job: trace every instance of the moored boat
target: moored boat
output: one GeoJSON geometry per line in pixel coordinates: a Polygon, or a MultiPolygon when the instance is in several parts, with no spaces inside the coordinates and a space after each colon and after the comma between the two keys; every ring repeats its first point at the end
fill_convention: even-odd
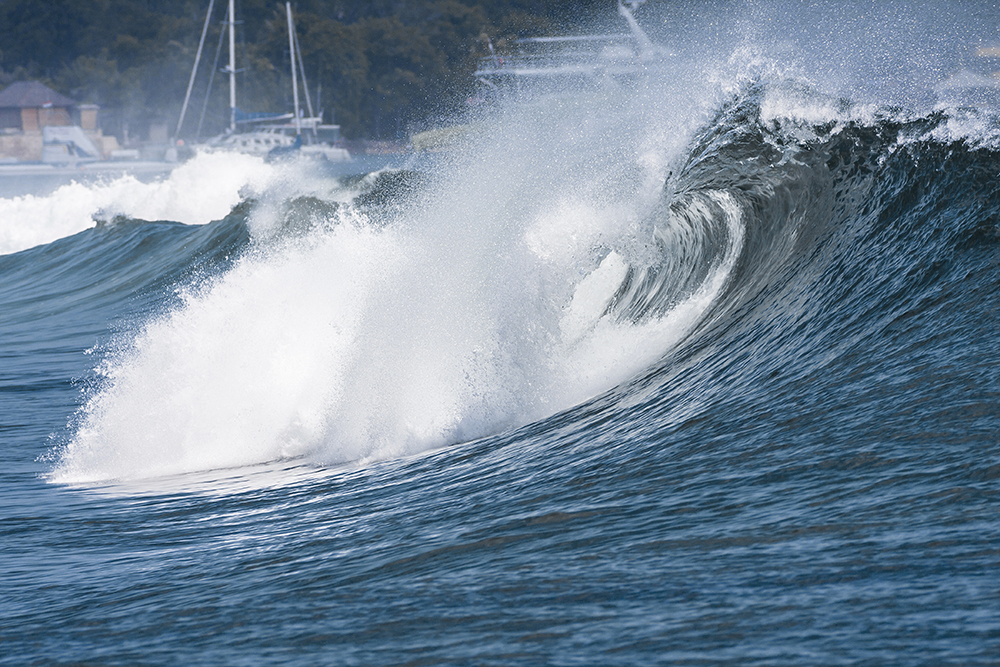
{"type": "MultiPolygon", "coordinates": [[[[236,106],[235,25],[235,1],[229,0],[226,23],[229,35],[229,63],[224,71],[229,74],[230,120],[229,128],[222,134],[204,143],[197,143],[192,147],[197,151],[230,151],[262,156],[273,155],[277,152],[337,162],[351,161],[350,151],[336,144],[340,139],[340,125],[322,123],[322,111],[314,113],[305,78],[301,55],[295,31],[290,2],[286,2],[294,104],[294,112],[285,114],[245,113],[236,106]],[[301,76],[309,116],[304,116],[300,108],[298,87],[301,76]]],[[[215,0],[210,0],[204,28],[177,127],[178,136],[182,128],[215,0]]]]}

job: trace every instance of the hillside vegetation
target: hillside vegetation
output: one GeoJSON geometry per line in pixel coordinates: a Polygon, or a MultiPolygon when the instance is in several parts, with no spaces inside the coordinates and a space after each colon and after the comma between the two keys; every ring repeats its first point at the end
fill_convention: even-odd
{"type": "MultiPolygon", "coordinates": [[[[398,138],[434,118],[460,107],[471,91],[476,61],[488,53],[489,44],[502,51],[514,38],[558,31],[588,15],[614,12],[614,0],[547,2],[540,0],[504,0],[481,2],[464,0],[298,0],[292,4],[313,106],[324,109],[327,122],[334,116],[348,138],[398,138]]],[[[0,86],[19,80],[36,79],[81,102],[100,104],[105,132],[143,136],[152,122],[166,123],[172,132],[176,124],[209,0],[0,0],[0,86]]],[[[271,0],[237,0],[238,105],[245,111],[288,111],[291,107],[288,40],[284,4],[271,0]]],[[[228,121],[226,75],[216,71],[210,97],[206,95],[210,70],[226,65],[227,47],[215,61],[228,0],[217,0],[199,74],[181,137],[194,135],[205,104],[202,136],[220,131],[228,121]]]]}

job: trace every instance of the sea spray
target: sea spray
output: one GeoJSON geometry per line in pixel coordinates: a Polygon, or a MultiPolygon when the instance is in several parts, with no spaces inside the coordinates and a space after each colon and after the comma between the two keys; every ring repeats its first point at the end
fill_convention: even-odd
{"type": "Polygon", "coordinates": [[[328,463],[383,459],[489,435],[565,409],[629,378],[680,340],[716,296],[741,246],[739,207],[719,195],[711,213],[729,233],[714,270],[693,289],[639,323],[608,308],[628,266],[653,267],[677,250],[655,234],[658,225],[671,225],[662,202],[671,195],[664,180],[680,142],[629,105],[649,99],[648,92],[622,100],[605,91],[597,93],[611,112],[594,115],[592,97],[556,98],[537,106],[514,109],[471,136],[463,150],[443,161],[402,204],[361,208],[350,203],[359,190],[334,184],[303,186],[301,180],[273,174],[257,189],[247,223],[255,241],[229,272],[183,290],[180,306],[146,323],[132,340],[105,351],[99,386],[79,412],[76,432],[62,450],[53,478],[67,483],[136,478],[296,458],[328,463]]]}

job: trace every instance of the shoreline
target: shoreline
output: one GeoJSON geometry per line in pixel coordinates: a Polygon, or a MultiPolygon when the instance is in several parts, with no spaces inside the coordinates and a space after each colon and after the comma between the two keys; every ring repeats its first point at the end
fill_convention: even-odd
{"type": "Polygon", "coordinates": [[[182,163],[174,162],[143,161],[137,162],[102,161],[98,162],[84,162],[73,165],[61,165],[33,162],[0,163],[0,176],[69,176],[81,174],[136,173],[163,173],[171,171],[182,163]]]}

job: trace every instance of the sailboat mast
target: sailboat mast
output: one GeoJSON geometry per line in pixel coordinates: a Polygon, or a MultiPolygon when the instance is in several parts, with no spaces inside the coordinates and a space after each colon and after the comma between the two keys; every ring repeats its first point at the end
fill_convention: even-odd
{"type": "Polygon", "coordinates": [[[286,8],[290,50],[291,69],[293,88],[294,110],[295,119],[296,135],[301,133],[297,79],[296,64],[296,53],[294,31],[291,6],[291,2],[286,2],[286,8]]]}
{"type": "Polygon", "coordinates": [[[215,0],[210,0],[195,59],[178,122],[175,137],[179,136],[191,95],[204,44],[206,37],[215,0]]]}
{"type": "Polygon", "coordinates": [[[619,13],[627,22],[640,50],[640,56],[645,56],[652,53],[655,50],[652,42],[638,24],[632,13],[647,0],[619,0],[618,5],[618,9],[619,13]]]}
{"type": "Polygon", "coordinates": [[[228,17],[229,47],[229,64],[228,69],[229,73],[230,103],[230,130],[235,132],[236,126],[236,83],[235,76],[236,72],[235,63],[235,0],[229,0],[228,17]]]}
{"type": "Polygon", "coordinates": [[[303,63],[300,43],[295,32],[295,47],[297,60],[298,64],[299,72],[303,81],[303,89],[305,96],[308,116],[311,120],[311,124],[314,136],[318,133],[316,127],[317,121],[313,109],[310,96],[303,63]]]}

